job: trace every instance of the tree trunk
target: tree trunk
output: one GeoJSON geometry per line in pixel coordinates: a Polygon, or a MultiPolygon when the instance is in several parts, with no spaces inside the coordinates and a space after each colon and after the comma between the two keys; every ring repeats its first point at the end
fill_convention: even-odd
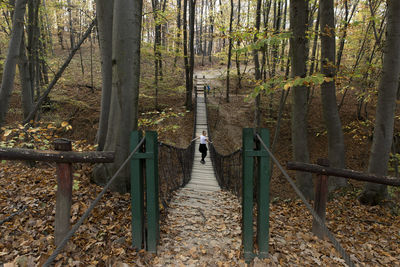
{"type": "Polygon", "coordinates": [[[181,33],[181,0],[177,0],[177,33],[176,48],[175,53],[174,66],[176,66],[177,58],[178,60],[179,49],[181,42],[180,43],[181,33]]]}
{"type": "Polygon", "coordinates": [[[234,7],[233,0],[230,1],[231,4],[229,30],[229,37],[228,56],[227,72],[226,83],[226,102],[230,103],[229,102],[230,86],[230,72],[231,66],[232,48],[233,44],[232,31],[233,17],[233,13],[234,7]]]}
{"type": "Polygon", "coordinates": [[[152,0],[152,4],[155,27],[154,30],[154,67],[155,67],[154,71],[155,75],[154,79],[155,95],[155,109],[158,109],[158,102],[159,80],[159,76],[161,69],[161,55],[160,51],[161,41],[161,25],[159,19],[160,6],[160,2],[157,0],[152,0]]]}
{"type": "Polygon", "coordinates": [[[34,119],[36,113],[39,109],[41,105],[48,95],[63,73],[71,61],[73,57],[84,41],[89,35],[97,20],[93,20],[91,24],[82,37],[79,41],[76,47],[70,52],[69,56],[55,75],[54,75],[53,79],[48,86],[45,91],[40,97],[36,103],[30,114],[28,116],[23,122],[24,124],[34,119]]]}
{"type": "MultiPolygon", "coordinates": [[[[139,78],[140,80],[140,49],[141,33],[142,11],[142,0],[114,0],[113,31],[113,82],[111,106],[108,126],[108,131],[105,146],[105,151],[116,151],[114,163],[97,166],[94,172],[94,180],[99,183],[106,182],[107,174],[114,174],[128,156],[130,152],[129,139],[132,131],[137,130],[138,112],[139,78]]],[[[130,171],[127,166],[120,174],[115,182],[111,185],[112,190],[124,193],[129,191],[130,185],[130,171]]]]}
{"type": "MultiPolygon", "coordinates": [[[[256,43],[258,39],[257,34],[259,33],[261,20],[261,0],[257,0],[256,17],[255,25],[256,31],[255,35],[254,36],[254,43],[256,43]]],[[[259,93],[256,97],[255,102],[255,106],[254,127],[257,129],[261,128],[260,127],[260,106],[261,98],[260,100],[260,95],[259,93]]],[[[261,75],[259,62],[258,51],[259,50],[255,49],[253,51],[253,56],[255,67],[255,80],[261,80],[261,75]]]]}
{"type": "Polygon", "coordinates": [[[212,54],[213,46],[214,22],[214,8],[215,2],[212,2],[215,0],[210,0],[210,26],[209,39],[208,50],[209,62],[212,63],[212,54]]]}
{"type": "MultiPolygon", "coordinates": [[[[238,51],[235,52],[236,62],[236,71],[237,69],[238,82],[236,92],[236,96],[238,93],[238,91],[242,89],[242,82],[241,84],[242,79],[240,67],[240,55],[238,51]]],[[[240,29],[240,22],[241,4],[241,0],[238,0],[238,4],[237,13],[238,11],[237,20],[237,31],[241,30],[240,29]]],[[[240,39],[241,38],[237,38],[237,49],[239,49],[241,44],[240,39]]]]}
{"type": "Polygon", "coordinates": [[[39,74],[39,70],[38,66],[39,60],[39,44],[40,32],[38,24],[39,16],[39,10],[40,0],[33,0],[28,2],[28,23],[27,27],[28,37],[28,47],[27,45],[28,53],[28,59],[29,69],[31,81],[31,86],[33,93],[36,92],[38,98],[40,93],[39,90],[39,79],[38,81],[39,74]]]}
{"type": "MultiPolygon", "coordinates": [[[[335,35],[334,12],[334,0],[325,0],[320,2],[320,6],[321,52],[321,71],[326,77],[331,79],[331,81],[325,81],[321,86],[321,91],[323,114],[328,136],[328,148],[329,160],[332,167],[341,168],[345,168],[345,151],[342,127],[337,107],[335,87],[335,78],[336,74],[335,69],[335,35]]],[[[343,178],[337,178],[333,179],[329,179],[330,189],[331,190],[339,186],[345,186],[347,181],[343,178]]]]}
{"type": "MultiPolygon", "coordinates": [[[[385,44],[383,68],[383,72],[378,89],[378,99],[374,132],[371,154],[369,160],[368,172],[373,174],[382,175],[386,175],[387,171],[390,151],[393,137],[394,121],[394,117],[396,105],[396,94],[398,83],[398,79],[400,72],[400,54],[398,50],[400,43],[400,2],[396,0],[389,0],[387,7],[388,12],[387,37],[385,44]]],[[[375,205],[387,197],[387,186],[371,183],[367,183],[365,186],[359,201],[365,204],[375,205]]]]}
{"type": "MultiPolygon", "coordinates": [[[[305,77],[307,72],[306,68],[308,52],[308,48],[306,34],[308,19],[308,5],[307,1],[290,0],[290,23],[293,34],[292,38],[290,38],[290,47],[292,67],[291,77],[305,77]]],[[[295,161],[309,163],[308,139],[307,126],[307,87],[303,85],[293,87],[292,96],[293,100],[292,107],[292,135],[293,157],[295,161]]],[[[312,199],[313,197],[313,187],[312,176],[310,173],[300,172],[296,172],[296,181],[300,189],[307,198],[312,199]]]]}
{"type": "Polygon", "coordinates": [[[24,33],[22,33],[22,35],[20,47],[20,53],[18,61],[18,66],[21,84],[22,104],[23,113],[23,117],[26,118],[32,110],[33,106],[33,98],[31,84],[31,79],[29,71],[28,60],[26,54],[24,33]]]}
{"type": "Polygon", "coordinates": [[[14,85],[14,81],[17,61],[19,57],[20,53],[20,48],[22,36],[24,28],[24,17],[26,8],[27,0],[17,0],[15,4],[15,9],[13,17],[13,25],[10,39],[8,49],[7,57],[4,65],[4,69],[0,91],[0,127],[4,124],[6,116],[8,110],[8,106],[11,95],[14,85]]]}
{"type": "Polygon", "coordinates": [[[75,47],[74,34],[73,22],[72,15],[72,7],[71,0],[67,0],[67,5],[68,5],[67,9],[69,18],[69,24],[70,40],[71,50],[75,47]]]}
{"type": "Polygon", "coordinates": [[[311,65],[309,71],[309,75],[312,75],[314,72],[316,60],[317,47],[318,41],[318,33],[320,18],[320,9],[318,8],[317,18],[314,30],[314,35],[312,52],[311,57],[311,65]]]}
{"type": "Polygon", "coordinates": [[[101,67],[102,75],[102,85],[101,108],[98,131],[97,136],[98,150],[103,152],[107,134],[110,109],[112,86],[112,40],[113,18],[113,12],[114,0],[96,0],[96,12],[99,35],[99,39],[100,51],[102,63],[101,67]]]}
{"type": "Polygon", "coordinates": [[[191,110],[192,108],[192,98],[190,86],[190,68],[188,54],[188,48],[187,27],[187,11],[188,7],[187,2],[192,0],[184,0],[183,15],[183,37],[184,55],[184,59],[186,83],[186,97],[185,104],[186,110],[191,110]]]}
{"type": "Polygon", "coordinates": [[[343,32],[341,37],[340,38],[340,43],[339,48],[337,54],[336,71],[338,72],[340,67],[342,55],[343,55],[344,47],[347,35],[347,32],[348,26],[350,23],[355,12],[357,6],[359,2],[359,0],[357,0],[354,4],[350,14],[349,13],[348,1],[346,1],[344,2],[345,6],[345,14],[344,23],[342,31],[343,32]]]}
{"type": "Polygon", "coordinates": [[[191,111],[193,107],[192,100],[193,79],[194,73],[194,52],[195,54],[194,47],[194,40],[195,30],[194,32],[195,26],[195,12],[196,0],[188,0],[190,1],[189,8],[189,26],[190,30],[189,37],[190,55],[189,70],[189,86],[187,94],[189,95],[188,99],[190,104],[189,105],[191,111]]]}

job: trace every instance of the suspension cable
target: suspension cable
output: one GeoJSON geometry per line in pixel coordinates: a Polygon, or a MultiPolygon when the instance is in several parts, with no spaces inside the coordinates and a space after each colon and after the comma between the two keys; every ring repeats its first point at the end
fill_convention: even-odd
{"type": "Polygon", "coordinates": [[[270,150],[265,144],[259,135],[260,134],[256,134],[257,137],[261,144],[271,157],[273,161],[277,166],[298,195],[319,225],[324,233],[330,240],[333,244],[335,248],[339,253],[342,257],[347,265],[351,267],[355,266],[350,257],[341,245],[336,239],[326,226],[322,221],[322,220],[319,216],[314,210],[304,196],[293,180],[289,176],[279,162],[275,157],[270,150]]]}
{"type": "Polygon", "coordinates": [[[75,233],[79,228],[85,220],[89,216],[91,212],[100,200],[107,190],[117,177],[122,170],[144,142],[145,138],[143,137],[136,147],[130,154],[127,158],[119,168],[114,175],[108,182],[103,189],[92,203],[90,206],[78,221],[71,229],[66,235],[64,238],[44,264],[43,266],[46,267],[50,266],[50,265],[61,251],[70,239],[75,233]]]}

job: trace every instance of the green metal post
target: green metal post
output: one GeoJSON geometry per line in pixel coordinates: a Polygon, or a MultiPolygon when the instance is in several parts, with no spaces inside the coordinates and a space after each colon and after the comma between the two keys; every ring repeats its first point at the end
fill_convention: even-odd
{"type": "Polygon", "coordinates": [[[157,141],[157,133],[153,131],[147,131],[146,134],[146,196],[147,225],[148,227],[147,236],[147,250],[152,253],[157,253],[157,242],[159,238],[159,210],[158,187],[158,167],[157,148],[158,150],[157,141]]]}
{"type": "MultiPolygon", "coordinates": [[[[131,161],[131,201],[132,223],[132,246],[139,250],[142,249],[144,238],[144,207],[143,184],[143,179],[142,166],[141,159],[137,157],[133,157],[131,161]]],[[[140,141],[142,137],[140,131],[133,131],[131,135],[130,145],[131,151],[137,146],[140,141]]]]}
{"type": "Polygon", "coordinates": [[[253,151],[253,130],[249,128],[243,128],[243,178],[242,215],[243,216],[242,221],[242,241],[244,249],[244,257],[246,262],[250,262],[254,258],[253,249],[253,169],[254,161],[252,153],[253,151]]]}
{"type": "MultiPolygon", "coordinates": [[[[257,239],[259,251],[259,258],[264,258],[268,257],[269,235],[269,197],[270,171],[270,157],[267,153],[265,148],[261,145],[261,154],[259,158],[258,193],[258,206],[257,239]]],[[[269,147],[269,131],[266,129],[261,129],[260,136],[264,143],[269,147]]]]}

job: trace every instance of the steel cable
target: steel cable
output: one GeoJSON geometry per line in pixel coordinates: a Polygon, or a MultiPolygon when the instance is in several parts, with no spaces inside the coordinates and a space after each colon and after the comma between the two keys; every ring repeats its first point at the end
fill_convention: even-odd
{"type": "Polygon", "coordinates": [[[293,188],[294,190],[303,202],[314,218],[320,226],[325,234],[330,240],[333,244],[335,248],[339,253],[347,264],[351,267],[355,266],[350,257],[341,245],[336,239],[326,226],[322,221],[318,214],[315,212],[293,180],[291,179],[287,173],[283,168],[279,162],[271,152],[269,148],[266,145],[258,134],[256,136],[264,148],[268,153],[271,157],[271,158],[280,170],[284,176],[293,188]]]}
{"type": "Polygon", "coordinates": [[[102,196],[106,193],[107,190],[133,156],[144,142],[146,140],[145,139],[144,136],[136,147],[130,154],[127,158],[119,168],[114,175],[108,182],[103,189],[92,203],[90,206],[78,221],[71,229],[66,235],[64,238],[44,264],[43,266],[46,267],[50,266],[50,265],[62,250],[70,239],[75,233],[79,228],[85,220],[89,216],[91,212],[100,200],[102,196]]]}

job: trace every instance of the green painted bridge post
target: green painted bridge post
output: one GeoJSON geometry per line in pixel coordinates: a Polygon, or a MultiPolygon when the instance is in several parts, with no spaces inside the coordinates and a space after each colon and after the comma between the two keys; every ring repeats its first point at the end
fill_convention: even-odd
{"type": "MultiPolygon", "coordinates": [[[[258,211],[257,220],[258,218],[257,227],[257,239],[259,251],[259,258],[264,258],[268,257],[269,237],[269,196],[270,188],[269,190],[270,178],[270,157],[266,150],[263,146],[259,146],[261,147],[260,151],[261,151],[259,160],[258,191],[258,211]]],[[[269,147],[269,131],[266,129],[261,129],[260,136],[264,143],[269,147]]]]}
{"type": "Polygon", "coordinates": [[[159,238],[159,215],[158,172],[158,153],[157,136],[157,132],[152,131],[148,131],[146,134],[146,197],[147,225],[148,229],[147,234],[147,249],[149,252],[156,253],[157,251],[157,245],[159,238]]]}
{"type": "MultiPolygon", "coordinates": [[[[254,150],[253,129],[245,128],[243,131],[243,174],[242,219],[242,240],[244,251],[244,257],[246,262],[248,263],[255,257],[253,239],[253,212],[254,166],[254,157],[259,157],[258,180],[256,181],[257,187],[257,230],[258,258],[266,258],[268,255],[269,233],[269,194],[270,172],[270,157],[265,148],[262,145],[260,150],[254,150]]],[[[260,137],[267,146],[269,145],[269,131],[266,129],[261,129],[260,133],[260,137]]]]}
{"type": "MultiPolygon", "coordinates": [[[[132,223],[132,246],[139,250],[143,248],[144,234],[144,197],[143,184],[144,184],[142,168],[142,160],[135,155],[131,160],[131,201],[132,223]]],[[[141,132],[135,131],[131,133],[130,148],[132,152],[140,141],[142,137],[141,132]]],[[[137,153],[141,152],[139,150],[137,153]]]]}
{"type": "Polygon", "coordinates": [[[242,240],[244,251],[244,257],[246,262],[250,262],[254,258],[253,249],[253,178],[254,170],[253,172],[254,159],[252,154],[251,156],[251,152],[253,152],[253,129],[248,128],[244,128],[243,131],[243,178],[242,215],[242,240]]]}

